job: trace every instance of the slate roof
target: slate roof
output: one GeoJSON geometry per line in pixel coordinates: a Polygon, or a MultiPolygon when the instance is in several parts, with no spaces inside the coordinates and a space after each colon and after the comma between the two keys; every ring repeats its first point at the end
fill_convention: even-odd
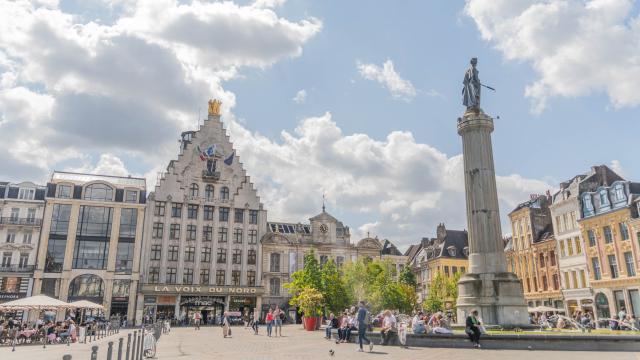
{"type": "Polygon", "coordinates": [[[382,255],[389,255],[402,256],[403,254],[399,251],[397,247],[387,239],[385,239],[384,242],[381,252],[382,255]]]}

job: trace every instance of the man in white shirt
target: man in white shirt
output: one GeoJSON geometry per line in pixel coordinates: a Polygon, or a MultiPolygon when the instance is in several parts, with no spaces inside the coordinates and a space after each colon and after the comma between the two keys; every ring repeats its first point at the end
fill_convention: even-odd
{"type": "Polygon", "coordinates": [[[395,317],[390,310],[385,310],[384,315],[381,333],[382,341],[381,345],[386,346],[393,335],[397,334],[397,321],[395,317]]]}

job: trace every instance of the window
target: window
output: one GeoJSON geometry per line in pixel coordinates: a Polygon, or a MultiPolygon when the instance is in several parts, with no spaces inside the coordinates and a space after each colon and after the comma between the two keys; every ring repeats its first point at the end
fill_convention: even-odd
{"type": "Polygon", "coordinates": [[[232,263],[235,264],[242,264],[242,250],[240,249],[235,249],[233,250],[232,259],[232,263]]]}
{"type": "Polygon", "coordinates": [[[27,211],[27,217],[26,219],[28,224],[34,224],[35,222],[36,209],[34,208],[29,208],[27,211]]]}
{"type": "Polygon", "coordinates": [[[249,251],[248,249],[247,264],[251,265],[255,265],[256,263],[256,250],[250,249],[249,251]]]}
{"type": "Polygon", "coordinates": [[[175,284],[177,280],[177,269],[175,268],[167,268],[166,279],[166,283],[169,284],[175,284]]]}
{"type": "Polygon", "coordinates": [[[226,260],[227,254],[227,249],[219,248],[218,247],[217,254],[217,263],[225,263],[228,261],[226,260]]]}
{"type": "Polygon", "coordinates": [[[551,250],[549,254],[549,260],[550,266],[555,266],[556,264],[556,255],[554,250],[551,250]]]}
{"type": "Polygon", "coordinates": [[[210,262],[211,260],[211,248],[209,247],[204,247],[202,248],[201,257],[201,262],[210,262]]]}
{"type": "Polygon", "coordinates": [[[594,277],[595,280],[599,280],[602,278],[601,274],[601,270],[598,258],[596,257],[594,257],[590,260],[592,260],[592,265],[593,269],[594,277]]]}
{"type": "Polygon", "coordinates": [[[580,274],[581,286],[585,288],[588,287],[587,284],[586,279],[585,272],[584,270],[580,270],[579,273],[580,274]]]}
{"type": "Polygon", "coordinates": [[[235,209],[234,216],[234,222],[237,223],[243,223],[244,221],[244,209],[235,209]]]}
{"type": "Polygon", "coordinates": [[[179,253],[179,246],[175,245],[172,245],[168,247],[168,261],[178,261],[179,253]]]}
{"type": "Polygon", "coordinates": [[[120,279],[115,279],[114,281],[113,279],[112,296],[115,297],[129,297],[130,289],[130,280],[120,279]]]}
{"type": "Polygon", "coordinates": [[[196,225],[187,225],[187,240],[196,240],[197,233],[197,229],[196,225]]]}
{"type": "Polygon", "coordinates": [[[2,267],[9,267],[11,266],[12,252],[3,252],[2,263],[2,267]]]}
{"type": "MultiPolygon", "coordinates": [[[[579,237],[575,237],[574,239],[575,243],[575,250],[576,254],[581,254],[582,252],[580,239],[579,237]]],[[[571,241],[570,239],[567,241],[571,241]]]]}
{"type": "Polygon", "coordinates": [[[583,200],[585,211],[586,209],[588,213],[589,212],[593,210],[593,205],[592,201],[591,196],[590,194],[586,194],[583,196],[583,200]]]}
{"type": "Polygon", "coordinates": [[[163,233],[164,225],[163,223],[155,222],[153,225],[153,229],[152,236],[153,238],[160,239],[163,237],[163,233]]]}
{"type": "Polygon", "coordinates": [[[557,274],[553,274],[552,278],[553,284],[553,288],[554,290],[558,290],[559,288],[559,281],[558,276],[557,274]]]}
{"type": "Polygon", "coordinates": [[[570,238],[566,241],[567,245],[567,254],[568,256],[572,256],[573,254],[573,244],[570,238]]]}
{"type": "Polygon", "coordinates": [[[210,226],[204,226],[203,229],[203,234],[202,241],[207,242],[211,242],[212,240],[213,228],[210,226]]]}
{"type": "Polygon", "coordinates": [[[185,268],[183,272],[183,284],[193,284],[193,269],[189,268],[185,268]]]}
{"type": "Polygon", "coordinates": [[[635,266],[634,265],[633,256],[631,251],[624,253],[624,257],[626,266],[627,276],[630,277],[636,276],[635,266]]]}
{"type": "Polygon", "coordinates": [[[6,243],[15,243],[16,232],[8,232],[7,235],[6,239],[6,243]]]}
{"type": "Polygon", "coordinates": [[[617,260],[615,255],[609,255],[607,256],[610,268],[611,278],[614,279],[619,277],[619,272],[618,267],[617,260]]]}
{"type": "Polygon", "coordinates": [[[320,266],[322,266],[326,263],[328,262],[328,256],[326,255],[320,255],[320,266]]]}
{"type": "Polygon", "coordinates": [[[629,240],[629,232],[628,227],[626,223],[619,223],[620,234],[623,241],[625,240],[629,240]]]}
{"type": "Polygon", "coordinates": [[[183,203],[172,203],[171,216],[175,218],[180,218],[181,216],[183,203]]]}
{"type": "Polygon", "coordinates": [[[271,253],[270,258],[270,272],[280,272],[280,254],[278,253],[271,253]]]}
{"type": "Polygon", "coordinates": [[[587,232],[589,244],[590,247],[596,246],[596,239],[595,235],[594,230],[588,230],[587,232]]]}
{"type": "Polygon", "coordinates": [[[19,191],[18,199],[25,200],[33,200],[35,196],[35,189],[31,188],[20,188],[19,191]]]}
{"type": "Polygon", "coordinates": [[[615,191],[615,197],[617,201],[621,201],[626,199],[625,193],[624,192],[624,188],[622,184],[616,184],[614,191],[615,191]]]}
{"type": "Polygon", "coordinates": [[[188,216],[186,216],[190,219],[197,219],[198,211],[198,205],[193,204],[189,204],[188,207],[188,216]]]}
{"type": "Polygon", "coordinates": [[[444,266],[444,273],[446,277],[449,277],[450,275],[449,270],[449,266],[444,266]]]}
{"type": "Polygon", "coordinates": [[[92,184],[85,187],[84,191],[84,195],[83,200],[101,201],[113,201],[113,188],[107,185],[103,184],[92,184]]]}
{"type": "Polygon", "coordinates": [[[239,244],[241,244],[242,243],[243,233],[242,229],[236,228],[234,231],[233,237],[234,239],[234,243],[239,244]]]}
{"type": "Polygon", "coordinates": [[[205,197],[207,201],[212,201],[214,197],[214,186],[210,184],[207,184],[205,188],[205,197]]]}
{"type": "Polygon", "coordinates": [[[223,200],[228,200],[229,198],[229,188],[225,186],[223,186],[220,190],[220,199],[223,200]]]}
{"type": "Polygon", "coordinates": [[[74,249],[73,268],[82,269],[106,269],[107,262],[109,251],[109,246],[111,231],[113,208],[107,207],[81,206],[80,210],[74,249]]]}
{"type": "Polygon", "coordinates": [[[154,207],[154,215],[157,216],[164,216],[165,214],[166,202],[164,201],[156,201],[154,207]]]}
{"type": "Polygon", "coordinates": [[[248,270],[247,273],[247,286],[255,286],[256,284],[256,272],[253,270],[248,270]]]}
{"type": "Polygon", "coordinates": [[[119,233],[119,237],[124,238],[135,238],[136,234],[137,222],[137,217],[138,213],[137,209],[129,208],[121,208],[120,224],[119,233]]]}
{"type": "Polygon", "coordinates": [[[134,252],[134,239],[130,238],[120,238],[117,243],[116,258],[116,262],[115,269],[116,273],[131,274],[133,266],[134,252]]]}
{"type": "Polygon", "coordinates": [[[195,257],[195,247],[193,246],[187,246],[185,249],[185,256],[184,261],[187,262],[193,262],[195,257]]]}
{"type": "Polygon", "coordinates": [[[68,185],[59,184],[57,187],[57,198],[59,198],[70,199],[72,194],[72,186],[68,185]]]}
{"type": "Polygon", "coordinates": [[[31,244],[32,242],[32,236],[33,236],[32,232],[25,232],[23,236],[23,244],[31,244]]]}
{"type": "Polygon", "coordinates": [[[217,270],[216,273],[216,285],[222,286],[225,285],[225,271],[223,270],[217,270]]]}
{"type": "Polygon", "coordinates": [[[600,200],[600,204],[603,206],[608,205],[609,203],[607,191],[608,190],[602,189],[599,194],[600,200]]]}
{"type": "Polygon", "coordinates": [[[228,229],[224,227],[220,227],[218,233],[218,242],[221,243],[226,243],[228,239],[228,229]]]}
{"type": "Polygon", "coordinates": [[[198,185],[194,183],[192,183],[189,188],[189,193],[191,198],[196,198],[198,197],[199,189],[198,185]]]}
{"type": "Polygon", "coordinates": [[[207,285],[209,284],[209,276],[210,274],[209,269],[201,269],[200,272],[200,284],[207,285]]]}
{"type": "Polygon", "coordinates": [[[104,294],[103,280],[100,277],[95,275],[86,274],[84,275],[80,275],[73,279],[69,287],[69,298],[68,300],[72,301],[76,298],[102,298],[104,294]]]}
{"type": "Polygon", "coordinates": [[[162,249],[161,245],[152,245],[151,249],[150,260],[161,260],[161,251],[162,253],[161,247],[162,249]]]}
{"type": "Polygon", "coordinates": [[[45,262],[45,272],[61,272],[65,254],[66,244],[69,222],[71,207],[71,205],[54,204],[53,207],[49,238],[47,246],[47,252],[45,262]]]}
{"type": "Polygon", "coordinates": [[[572,287],[570,281],[569,274],[568,272],[564,272],[563,274],[565,286],[565,289],[571,289],[572,287]]]}
{"type": "Polygon", "coordinates": [[[564,231],[562,227],[562,226],[559,214],[555,217],[556,227],[560,233],[564,231]]]}
{"type": "Polygon", "coordinates": [[[252,224],[257,224],[258,222],[258,211],[256,210],[250,210],[249,213],[249,223],[252,224]]]}
{"type": "Polygon", "coordinates": [[[19,220],[19,216],[20,210],[19,208],[12,208],[11,211],[10,218],[11,222],[16,222],[19,220]]]}
{"type": "Polygon", "coordinates": [[[540,267],[545,267],[545,258],[543,253],[540,253],[539,256],[539,261],[540,267]]]}
{"type": "Polygon", "coordinates": [[[203,216],[204,216],[204,220],[213,220],[214,212],[214,207],[205,205],[204,207],[204,211],[203,216]]]}
{"type": "Polygon", "coordinates": [[[160,270],[159,272],[159,267],[151,267],[149,270],[149,275],[148,282],[151,283],[158,283],[159,281],[159,276],[160,270]]]}
{"type": "Polygon", "coordinates": [[[611,231],[611,227],[609,226],[604,226],[603,229],[604,236],[605,240],[605,243],[612,243],[613,241],[612,233],[611,231]]]}
{"type": "Polygon", "coordinates": [[[241,271],[237,270],[233,270],[232,273],[232,285],[235,286],[240,286],[240,281],[241,271]]]}
{"type": "Polygon", "coordinates": [[[248,237],[248,243],[251,244],[257,244],[257,230],[249,230],[248,237]]]}
{"type": "Polygon", "coordinates": [[[220,207],[219,210],[219,221],[222,222],[228,222],[229,216],[229,208],[224,207],[220,207]]]}
{"type": "Polygon", "coordinates": [[[280,294],[280,279],[278,278],[271,278],[270,281],[270,295],[273,296],[279,296],[280,294]]]}
{"type": "Polygon", "coordinates": [[[577,276],[577,272],[575,271],[571,271],[571,276],[574,286],[574,288],[580,288],[580,284],[578,282],[577,276]]]}
{"type": "Polygon", "coordinates": [[[180,224],[170,224],[170,239],[179,239],[180,237],[180,224]]]}
{"type": "Polygon", "coordinates": [[[130,203],[137,203],[138,201],[138,191],[134,190],[125,190],[125,202],[130,203]]]}

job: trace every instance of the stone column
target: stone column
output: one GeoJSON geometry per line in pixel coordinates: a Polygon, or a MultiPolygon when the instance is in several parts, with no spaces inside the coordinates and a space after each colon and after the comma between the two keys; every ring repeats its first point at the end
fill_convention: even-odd
{"type": "Polygon", "coordinates": [[[500,221],[491,138],[491,133],[494,129],[493,119],[480,110],[479,112],[467,111],[462,118],[458,118],[458,134],[462,136],[469,249],[469,272],[459,280],[459,295],[457,301],[458,321],[462,323],[472,310],[477,310],[484,323],[511,326],[527,325],[527,312],[520,280],[512,273],[507,273],[500,221]]]}

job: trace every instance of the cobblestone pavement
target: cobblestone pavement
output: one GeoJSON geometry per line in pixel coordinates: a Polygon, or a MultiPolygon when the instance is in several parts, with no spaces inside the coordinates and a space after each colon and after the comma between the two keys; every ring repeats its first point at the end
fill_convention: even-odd
{"type": "MultiPolygon", "coordinates": [[[[553,360],[557,359],[568,360],[601,360],[605,358],[619,360],[640,360],[640,354],[635,353],[526,351],[461,349],[409,348],[375,346],[373,353],[358,353],[356,344],[336,344],[323,338],[324,331],[307,332],[296,326],[284,326],[283,332],[285,336],[280,338],[268,338],[264,327],[260,327],[260,334],[256,336],[251,330],[243,327],[233,327],[233,337],[223,339],[221,327],[203,327],[198,332],[192,328],[173,328],[169,334],[162,335],[158,344],[157,360],[177,359],[182,360],[218,359],[231,360],[336,360],[344,359],[353,360],[364,359],[377,360],[386,359],[403,360],[430,359],[455,360],[481,360],[485,359],[498,360],[553,360]],[[334,350],[334,356],[330,355],[329,350],[334,350]]],[[[9,347],[0,347],[0,360],[44,360],[53,359],[60,360],[64,354],[71,354],[73,360],[89,360],[91,346],[98,345],[100,349],[98,360],[106,359],[107,342],[114,341],[114,360],[116,352],[118,338],[124,336],[126,345],[126,330],[119,334],[107,337],[95,343],[48,346],[46,350],[39,346],[19,346],[14,353],[9,347]]]]}

